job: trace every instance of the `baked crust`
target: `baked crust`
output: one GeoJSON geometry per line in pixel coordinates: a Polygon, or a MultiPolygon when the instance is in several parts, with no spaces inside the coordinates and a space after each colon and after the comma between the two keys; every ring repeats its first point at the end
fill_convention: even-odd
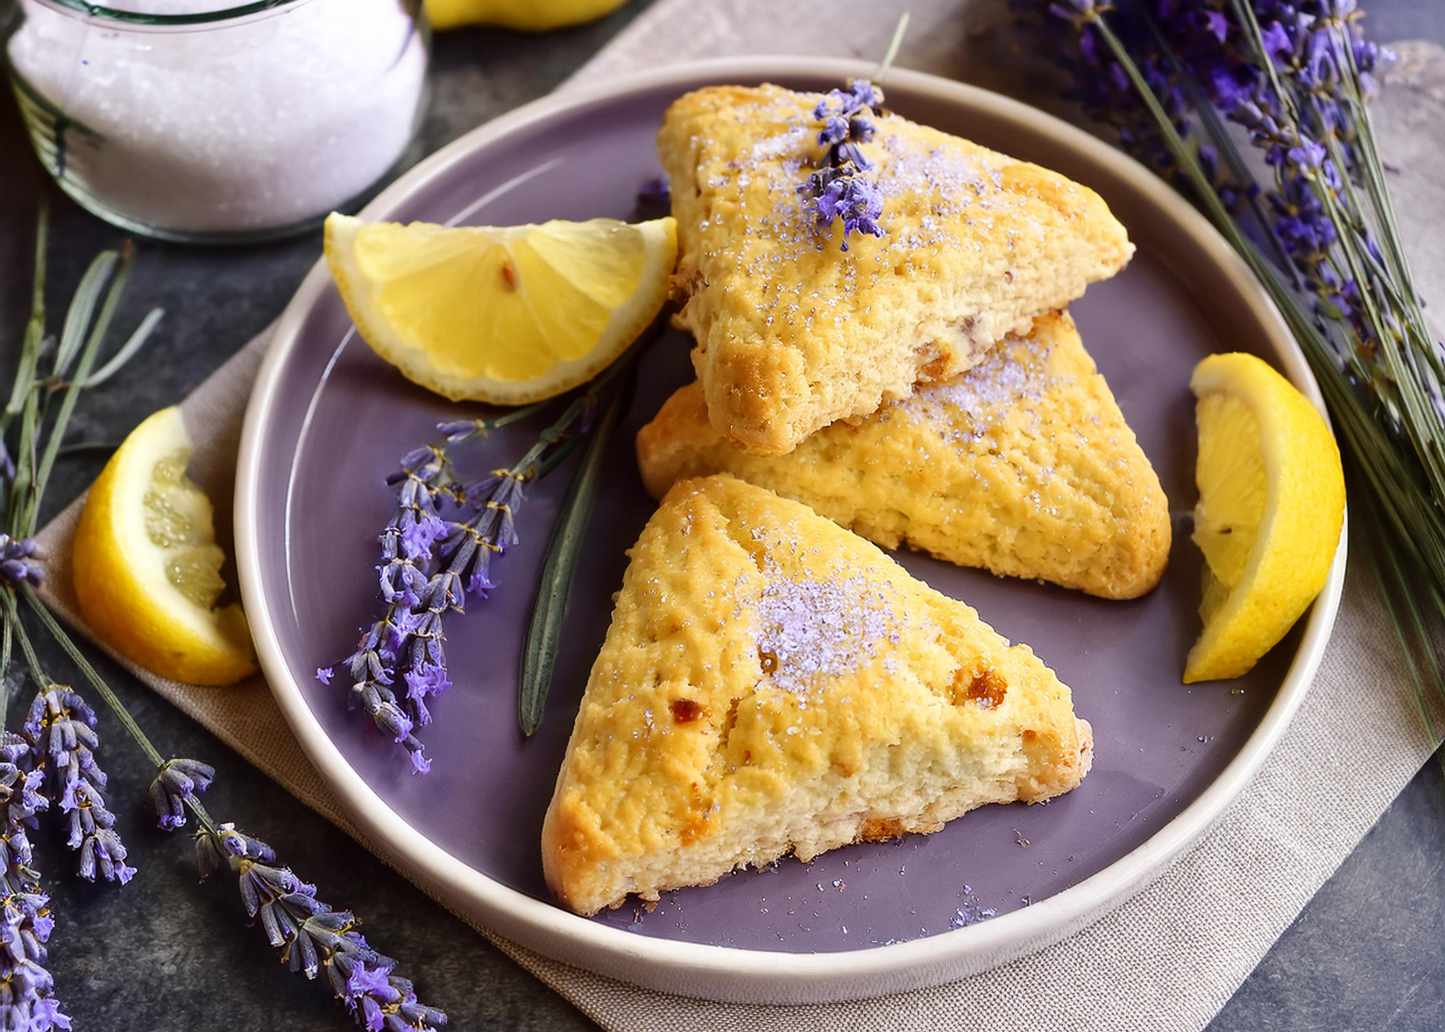
{"type": "Polygon", "coordinates": [[[607,637],[589,678],[543,828],[542,851],[546,880],[560,902],[582,915],[618,905],[631,893],[651,901],[670,888],[711,883],[736,868],[766,863],[792,852],[805,859],[850,842],[934,829],[981,804],[1045,800],[1075,788],[1092,762],[1090,728],[1074,716],[1069,689],[1024,645],[1010,645],[966,606],[915,580],[877,548],[800,505],[729,476],[679,482],[669,493],[635,545],[607,637]]]}
{"type": "Polygon", "coordinates": [[[957,565],[985,568],[999,575],[1045,580],[1105,598],[1128,600],[1154,589],[1166,567],[1172,540],[1168,503],[1157,476],[1066,312],[1037,318],[1028,337],[1006,339],[980,364],[949,383],[922,386],[908,399],[888,404],[855,424],[839,422],[818,431],[785,456],[754,456],[734,447],[708,421],[702,388],[696,382],[676,392],[635,439],[639,465],[648,492],[660,498],[677,479],[727,472],[801,502],[887,549],[905,544],[957,565]]]}
{"type": "Polygon", "coordinates": [[[842,250],[839,224],[823,231],[797,189],[819,153],[812,110],[821,95],[764,87],[715,86],[684,95],[669,108],[659,135],[659,149],[678,223],[679,261],[672,288],[682,306],[674,321],[697,338],[693,358],[714,427],[738,447],[759,454],[784,454],[813,431],[840,419],[868,415],[887,400],[908,396],[916,382],[949,379],[968,368],[1005,334],[1025,332],[1034,315],[1066,306],[1092,282],[1119,272],[1134,251],[1124,230],[1096,193],[1055,173],[890,114],[878,117],[875,140],[863,145],[884,198],[884,238],[852,234],[842,250]]]}

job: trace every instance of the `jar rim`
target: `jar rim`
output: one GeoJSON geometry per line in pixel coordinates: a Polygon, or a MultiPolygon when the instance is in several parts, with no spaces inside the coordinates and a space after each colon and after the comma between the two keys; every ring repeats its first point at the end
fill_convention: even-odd
{"type": "Polygon", "coordinates": [[[39,0],[42,4],[63,12],[90,18],[102,19],[128,25],[157,27],[202,25],[229,21],[306,2],[310,0],[251,0],[214,10],[184,14],[165,14],[131,11],[85,0],[39,0]]]}

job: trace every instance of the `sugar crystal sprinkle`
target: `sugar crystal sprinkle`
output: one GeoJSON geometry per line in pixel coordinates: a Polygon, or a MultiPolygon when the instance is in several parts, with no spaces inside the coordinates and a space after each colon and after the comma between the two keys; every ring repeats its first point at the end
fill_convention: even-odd
{"type": "Polygon", "coordinates": [[[818,679],[846,675],[876,657],[879,643],[893,636],[894,618],[885,589],[858,573],[847,576],[831,575],[818,579],[805,575],[788,576],[778,573],[770,578],[759,601],[755,637],[760,656],[765,658],[772,684],[788,692],[801,693],[813,687],[818,679]]]}
{"type": "Polygon", "coordinates": [[[937,426],[940,436],[950,443],[958,445],[968,444],[986,436],[999,427],[1010,412],[1030,413],[1026,402],[1039,400],[1061,381],[1047,371],[1048,347],[1032,339],[1007,341],[991,350],[983,360],[960,377],[938,384],[923,387],[907,398],[892,404],[916,420],[937,426]],[[1016,346],[1031,352],[1022,356],[1016,353],[1016,346]]]}

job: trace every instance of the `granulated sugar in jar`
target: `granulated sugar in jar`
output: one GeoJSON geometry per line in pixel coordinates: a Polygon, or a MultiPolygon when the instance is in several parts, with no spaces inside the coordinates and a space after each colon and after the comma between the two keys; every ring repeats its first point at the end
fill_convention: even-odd
{"type": "Polygon", "coordinates": [[[425,101],[429,46],[418,0],[268,0],[221,8],[216,0],[116,0],[123,10],[70,0],[18,0],[16,25],[7,44],[12,76],[36,151],[61,186],[81,204],[114,223],[150,235],[171,239],[219,241],[280,235],[303,227],[362,194],[398,164],[414,135],[425,101]]]}

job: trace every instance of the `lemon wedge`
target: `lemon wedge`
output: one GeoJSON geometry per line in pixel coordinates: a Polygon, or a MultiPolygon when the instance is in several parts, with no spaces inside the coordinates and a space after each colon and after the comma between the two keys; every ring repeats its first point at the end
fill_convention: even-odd
{"type": "Polygon", "coordinates": [[[219,573],[225,556],[215,541],[212,502],[184,473],[194,449],[177,407],[155,412],[130,433],[91,488],[77,530],[73,551],[73,578],[83,615],[98,635],[120,653],[155,674],[188,684],[229,685],[256,671],[246,620],[239,605],[214,608],[225,585],[219,573]]]}
{"type": "Polygon", "coordinates": [[[1188,654],[1184,683],[1239,677],[1283,637],[1323,587],[1340,535],[1346,501],[1339,450],[1323,418],[1297,389],[1258,357],[1240,353],[1212,355],[1197,364],[1192,377],[1199,442],[1196,478],[1200,497],[1195,511],[1193,539],[1205,557],[1201,636],[1188,654]]]}
{"type": "Polygon", "coordinates": [[[597,19],[621,6],[624,0],[426,0],[425,7],[432,28],[440,31],[471,24],[499,26],[518,30],[535,32],[579,24],[597,19]]]}
{"type": "Polygon", "coordinates": [[[423,223],[368,223],[334,213],[325,222],[326,259],[353,321],[369,346],[411,380],[450,399],[517,405],[555,396],[589,380],[622,354],[654,319],[665,301],[676,256],[676,223],[671,217],[633,225],[610,219],[502,227],[445,227],[423,223]]]}

